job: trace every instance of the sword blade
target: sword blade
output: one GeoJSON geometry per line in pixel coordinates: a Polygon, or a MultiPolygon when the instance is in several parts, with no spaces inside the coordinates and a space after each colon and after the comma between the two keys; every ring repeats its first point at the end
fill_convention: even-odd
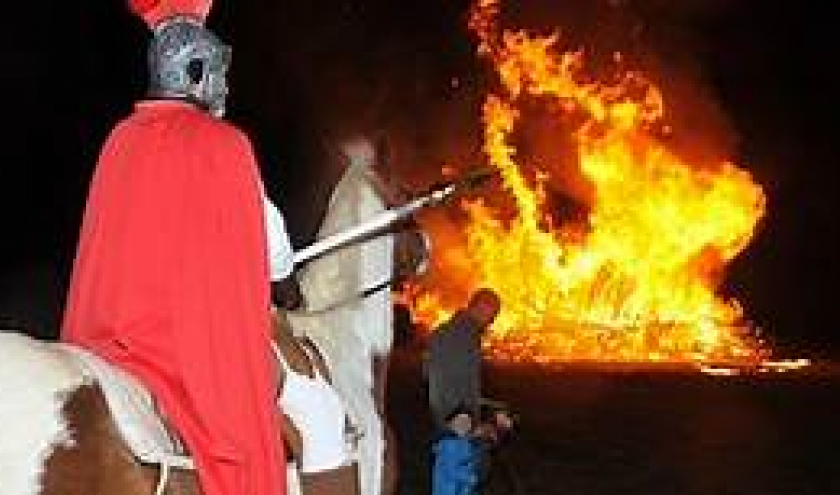
{"type": "Polygon", "coordinates": [[[421,209],[434,205],[440,204],[461,190],[476,188],[495,174],[483,170],[476,174],[471,175],[460,181],[442,185],[421,196],[410,201],[404,205],[386,210],[355,226],[317,241],[293,254],[293,263],[296,268],[308,262],[342,248],[362,242],[394,231],[399,224],[421,209]]]}

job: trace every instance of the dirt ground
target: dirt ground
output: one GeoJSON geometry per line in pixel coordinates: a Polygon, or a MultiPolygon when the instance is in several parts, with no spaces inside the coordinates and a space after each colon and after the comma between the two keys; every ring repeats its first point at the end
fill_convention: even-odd
{"type": "MultiPolygon", "coordinates": [[[[515,439],[495,457],[485,494],[548,494],[581,495],[633,494],[656,495],[823,495],[840,493],[840,469],[836,468],[840,438],[840,367],[825,364],[794,373],[714,377],[684,370],[625,369],[590,366],[544,368],[522,365],[497,365],[486,368],[486,395],[509,402],[521,419],[515,439]]],[[[404,347],[395,352],[389,391],[390,414],[400,442],[401,475],[400,495],[428,494],[429,448],[432,431],[426,407],[420,364],[420,348],[404,347]]]]}

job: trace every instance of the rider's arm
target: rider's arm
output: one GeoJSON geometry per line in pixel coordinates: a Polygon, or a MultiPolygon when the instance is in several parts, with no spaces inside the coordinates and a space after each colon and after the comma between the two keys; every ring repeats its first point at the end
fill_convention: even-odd
{"type": "Polygon", "coordinates": [[[289,277],[293,270],[293,250],[286,229],[284,217],[277,207],[263,193],[263,201],[266,233],[267,237],[270,269],[270,277],[272,281],[280,281],[289,277]]]}
{"type": "Polygon", "coordinates": [[[297,429],[287,415],[281,413],[281,422],[283,441],[286,447],[287,459],[293,459],[299,462],[302,454],[302,442],[301,437],[297,429]]]}

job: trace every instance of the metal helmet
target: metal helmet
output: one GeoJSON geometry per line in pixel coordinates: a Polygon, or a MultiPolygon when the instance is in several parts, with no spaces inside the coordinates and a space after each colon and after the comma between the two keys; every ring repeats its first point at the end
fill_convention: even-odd
{"type": "Polygon", "coordinates": [[[165,20],[156,25],[148,53],[150,83],[149,94],[154,97],[187,99],[203,107],[213,115],[220,118],[224,115],[226,98],[228,93],[226,75],[231,59],[231,47],[225,44],[214,34],[202,25],[201,20],[188,16],[176,16],[165,20]]]}

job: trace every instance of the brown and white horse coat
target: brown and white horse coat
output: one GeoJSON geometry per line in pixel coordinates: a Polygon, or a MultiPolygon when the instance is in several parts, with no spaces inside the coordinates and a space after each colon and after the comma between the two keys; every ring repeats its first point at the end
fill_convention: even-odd
{"type": "Polygon", "coordinates": [[[4,495],[97,494],[145,495],[158,492],[175,495],[198,493],[189,460],[180,455],[180,446],[171,436],[155,410],[151,396],[133,378],[80,349],[63,344],[38,341],[20,334],[0,333],[0,490],[4,495]],[[162,465],[174,467],[174,471],[158,469],[162,465]]]}

